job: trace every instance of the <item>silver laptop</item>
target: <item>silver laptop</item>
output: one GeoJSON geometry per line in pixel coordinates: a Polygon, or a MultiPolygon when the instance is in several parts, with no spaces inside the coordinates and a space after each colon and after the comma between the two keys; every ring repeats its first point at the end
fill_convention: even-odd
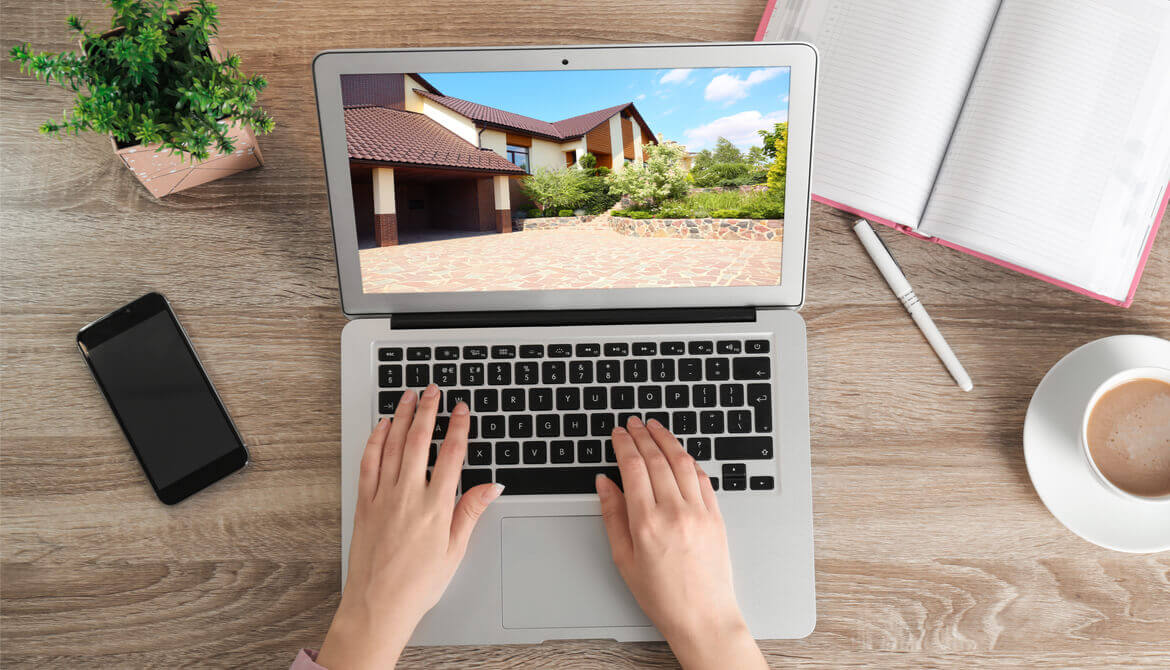
{"type": "MultiPolygon", "coordinates": [[[[441,602],[420,622],[412,645],[530,643],[567,638],[662,639],[628,592],[612,563],[593,482],[598,471],[620,481],[609,438],[612,428],[634,414],[666,423],[714,480],[727,526],[738,601],[756,638],[797,638],[812,632],[815,621],[806,341],[800,309],[805,293],[816,53],[806,44],[750,44],[328,51],[315,57],[313,68],[343,309],[350,321],[342,332],[342,567],[351,540],[359,461],[368,433],[380,417],[392,413],[403,389],[439,384],[446,413],[461,399],[471,405],[473,422],[462,486],[494,481],[507,487],[479,522],[463,562],[441,602]]],[[[445,434],[444,415],[435,429],[432,456],[445,434]]]]}

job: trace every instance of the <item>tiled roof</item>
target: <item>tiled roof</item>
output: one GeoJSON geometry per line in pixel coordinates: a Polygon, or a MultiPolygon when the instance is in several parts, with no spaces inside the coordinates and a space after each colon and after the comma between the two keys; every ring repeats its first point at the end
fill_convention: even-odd
{"type": "Polygon", "coordinates": [[[525,174],[524,170],[493,151],[476,147],[435,121],[421,114],[383,107],[367,106],[346,108],[344,114],[348,152],[350,159],[363,159],[399,164],[459,168],[494,173],[525,174]]]}
{"type": "MultiPolygon", "coordinates": [[[[420,95],[436,102],[474,121],[487,125],[501,127],[560,141],[581,137],[614,115],[628,107],[637,115],[632,103],[625,103],[608,108],[550,123],[450,96],[439,95],[420,89],[413,90],[420,95]]],[[[642,126],[649,132],[648,126],[642,121],[639,114],[638,118],[642,126]]]]}
{"type": "Polygon", "coordinates": [[[551,124],[556,127],[562,138],[567,139],[584,135],[597,126],[632,103],[625,103],[608,108],[568,118],[551,124]]]}

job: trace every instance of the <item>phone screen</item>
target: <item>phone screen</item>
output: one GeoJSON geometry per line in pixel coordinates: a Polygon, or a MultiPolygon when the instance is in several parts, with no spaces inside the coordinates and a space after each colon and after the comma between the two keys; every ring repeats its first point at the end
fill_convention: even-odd
{"type": "Polygon", "coordinates": [[[238,434],[164,298],[153,293],[116,312],[83,331],[78,337],[96,378],[157,493],[167,502],[178,501],[246,463],[246,452],[238,434]]]}

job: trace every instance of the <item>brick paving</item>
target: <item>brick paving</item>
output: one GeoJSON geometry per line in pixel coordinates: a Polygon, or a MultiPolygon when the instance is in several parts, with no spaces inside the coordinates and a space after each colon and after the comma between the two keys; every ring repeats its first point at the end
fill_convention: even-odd
{"type": "Polygon", "coordinates": [[[780,283],[781,245],[775,242],[631,237],[608,230],[577,230],[555,229],[472,236],[360,250],[363,290],[368,293],[498,290],[567,289],[772,285],[780,283]]]}

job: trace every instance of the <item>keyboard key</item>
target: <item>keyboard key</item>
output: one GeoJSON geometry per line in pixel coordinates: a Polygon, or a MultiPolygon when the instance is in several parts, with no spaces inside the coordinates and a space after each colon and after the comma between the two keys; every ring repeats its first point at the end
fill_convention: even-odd
{"type": "Polygon", "coordinates": [[[473,415],[469,417],[469,422],[468,439],[473,440],[479,438],[478,431],[478,416],[473,415]]]}
{"type": "Polygon", "coordinates": [[[705,362],[706,380],[715,381],[727,380],[729,377],[729,366],[728,368],[729,359],[725,358],[708,358],[705,362]]]}
{"type": "Polygon", "coordinates": [[[516,384],[527,385],[535,384],[539,382],[539,373],[538,364],[534,362],[517,362],[515,368],[516,384]]]}
{"type": "Polygon", "coordinates": [[[657,354],[657,344],[654,342],[635,342],[632,347],[633,355],[638,356],[653,356],[657,354]]]}
{"type": "Polygon", "coordinates": [[[503,438],[506,434],[506,421],[504,416],[500,415],[484,415],[480,417],[480,427],[481,433],[484,438],[503,438]]]}
{"type": "Polygon", "coordinates": [[[662,387],[656,386],[640,386],[637,390],[637,405],[639,409],[656,409],[662,407],[662,387]]]}
{"type": "Polygon", "coordinates": [[[467,457],[469,465],[491,465],[491,443],[487,442],[471,442],[468,446],[468,455],[467,457]]]}
{"type": "Polygon", "coordinates": [[[586,436],[588,433],[588,416],[582,412],[562,415],[564,435],[568,437],[575,437],[586,436]]]}
{"type": "Polygon", "coordinates": [[[737,407],[744,405],[744,386],[741,384],[721,384],[719,388],[720,405],[724,407],[737,407]]]}
{"type": "Polygon", "coordinates": [[[435,417],[435,421],[432,433],[432,439],[437,440],[441,440],[445,438],[449,424],[450,418],[448,415],[440,415],[435,417]]]}
{"type": "Polygon", "coordinates": [[[584,398],[583,402],[585,409],[595,410],[607,408],[607,391],[605,387],[599,387],[595,386],[584,389],[584,398]]]}
{"type": "Polygon", "coordinates": [[[533,416],[526,414],[516,414],[508,417],[508,436],[512,438],[523,438],[532,437],[533,433],[533,416]]]}
{"type": "Polygon", "coordinates": [[[688,407],[690,404],[689,400],[690,396],[689,387],[685,385],[670,385],[665,387],[665,406],[672,408],[677,408],[688,407]]]}
{"type": "Polygon", "coordinates": [[[463,402],[467,404],[470,409],[471,405],[471,391],[466,389],[451,389],[446,394],[446,406],[447,412],[452,412],[459,402],[463,402]]]}
{"type": "Polygon", "coordinates": [[[516,347],[513,345],[496,345],[491,347],[491,354],[492,358],[501,359],[511,359],[516,357],[516,347]]]}
{"type": "Polygon", "coordinates": [[[669,430],[671,429],[670,415],[666,412],[646,412],[644,419],[647,423],[652,420],[657,420],[665,428],[669,430]]]}
{"type": "Polygon", "coordinates": [[[392,347],[390,348],[380,348],[378,351],[378,360],[384,362],[403,361],[403,349],[400,347],[392,347]]]}
{"type": "Polygon", "coordinates": [[[694,406],[700,408],[716,406],[716,387],[712,384],[695,385],[692,389],[692,401],[694,406]]]}
{"type": "Polygon", "coordinates": [[[551,388],[535,388],[529,390],[529,409],[532,411],[547,411],[553,409],[553,393],[551,388]]]}
{"type": "Polygon", "coordinates": [[[455,346],[442,346],[435,349],[435,356],[436,360],[457,360],[459,357],[459,347],[455,346]]]}
{"type": "Polygon", "coordinates": [[[432,443],[429,447],[428,454],[427,467],[432,467],[436,464],[438,450],[439,446],[437,443],[432,443]]]}
{"type": "Polygon", "coordinates": [[[594,413],[590,415],[590,434],[594,437],[604,437],[608,438],[611,434],[615,425],[615,415],[612,413],[594,413]]]}
{"type": "Polygon", "coordinates": [[[542,364],[542,383],[548,385],[555,385],[564,384],[566,379],[566,367],[564,361],[547,361],[542,364]]]}
{"type": "Polygon", "coordinates": [[[495,460],[498,465],[511,465],[518,464],[519,458],[520,446],[518,442],[509,441],[507,442],[497,442],[495,446],[495,460]]]}
{"type": "Polygon", "coordinates": [[[693,411],[677,411],[672,414],[671,424],[673,432],[677,435],[684,435],[695,434],[697,431],[697,414],[693,411]]]}
{"type": "Polygon", "coordinates": [[[523,443],[522,452],[522,459],[524,464],[542,464],[546,463],[548,459],[546,442],[540,441],[528,441],[523,443]]]}
{"type": "Polygon", "coordinates": [[[406,366],[406,383],[408,387],[415,388],[419,388],[426,387],[430,382],[430,367],[426,364],[411,364],[406,366]]]}
{"type": "Polygon", "coordinates": [[[719,477],[709,477],[712,487],[713,491],[719,491],[719,477]]]}
{"type": "Polygon", "coordinates": [[[506,412],[517,412],[525,410],[525,392],[521,389],[512,388],[502,390],[502,409],[506,412]]]}
{"type": "Polygon", "coordinates": [[[609,360],[601,360],[597,362],[597,381],[600,383],[616,383],[620,381],[621,368],[619,361],[609,360]]]}
{"type": "Polygon", "coordinates": [[[717,342],[716,351],[720,354],[738,354],[742,353],[742,346],[741,342],[734,340],[722,340],[717,342]]]}
{"type": "Polygon", "coordinates": [[[730,478],[724,477],[722,481],[724,491],[739,491],[746,490],[746,477],[734,477],[730,478]]]}
{"type": "Polygon", "coordinates": [[[577,442],[577,461],[581,463],[599,463],[602,459],[602,444],[600,440],[583,440],[577,442]]]}
{"type": "Polygon", "coordinates": [[[623,381],[628,382],[634,382],[634,383],[647,381],[648,377],[648,366],[646,360],[634,359],[624,361],[623,369],[624,371],[623,377],[623,381]]]}
{"type": "Polygon", "coordinates": [[[458,365],[451,363],[443,363],[433,365],[434,373],[434,383],[443,387],[456,385],[458,382],[458,365]]]}
{"type": "Polygon", "coordinates": [[[604,474],[620,486],[621,482],[619,469],[613,466],[575,467],[511,468],[496,471],[497,482],[505,486],[503,495],[546,494],[590,494],[596,492],[596,474],[604,474]]]}
{"type": "Polygon", "coordinates": [[[407,350],[407,360],[414,361],[425,361],[431,359],[431,351],[429,347],[409,347],[407,350]]]}
{"type": "Polygon", "coordinates": [[[569,344],[550,344],[548,347],[548,356],[552,358],[567,358],[572,356],[572,346],[569,344]]]}
{"type": "Polygon", "coordinates": [[[511,363],[490,363],[488,366],[488,380],[491,385],[508,385],[512,383],[511,363]]]}
{"type": "Polygon", "coordinates": [[[672,359],[656,359],[651,362],[651,380],[657,382],[670,382],[675,381],[675,361],[672,359]]]}
{"type": "Polygon", "coordinates": [[[724,416],[722,411],[704,411],[700,413],[700,431],[705,434],[719,434],[724,432],[724,416]]]}
{"type": "Polygon", "coordinates": [[[619,412],[617,418],[617,425],[621,427],[628,427],[631,418],[635,417],[642,421],[642,412],[619,412]]]}
{"type": "Polygon", "coordinates": [[[678,375],[679,381],[697,381],[701,379],[701,360],[696,358],[685,358],[679,360],[678,369],[678,375]]]}
{"type": "Polygon", "coordinates": [[[715,455],[718,460],[750,460],[769,459],[773,458],[772,438],[767,436],[734,436],[715,438],[715,455]]]}
{"type": "Polygon", "coordinates": [[[748,404],[754,409],[754,431],[758,433],[770,433],[772,429],[772,407],[771,384],[749,384],[747,390],[748,404]]]}
{"type": "Polygon", "coordinates": [[[399,402],[402,396],[402,392],[398,391],[380,391],[378,395],[378,410],[380,414],[391,415],[395,413],[399,402]]]}
{"type": "Polygon", "coordinates": [[[480,386],[484,384],[484,363],[463,363],[460,367],[460,384],[464,386],[480,386]]]}
{"type": "Polygon", "coordinates": [[[498,391],[494,389],[475,390],[473,407],[476,412],[494,412],[499,411],[499,398],[498,391]]]}
{"type": "Polygon", "coordinates": [[[774,487],[774,480],[772,476],[752,476],[749,481],[751,490],[772,490],[774,487]]]}
{"type": "Polygon", "coordinates": [[[664,355],[671,355],[675,356],[685,354],[685,344],[680,341],[670,341],[661,343],[661,353],[664,355]]]}
{"type": "Polygon", "coordinates": [[[708,355],[714,353],[714,344],[710,341],[692,341],[688,343],[688,353],[692,355],[708,355]]]}
{"type": "Polygon", "coordinates": [[[605,356],[610,357],[625,357],[629,355],[629,346],[625,343],[606,343],[604,347],[605,356]]]}
{"type": "Polygon", "coordinates": [[[686,439],[686,448],[689,454],[696,460],[710,460],[712,454],[711,447],[711,438],[699,437],[695,438],[690,438],[686,439]]]}
{"type": "Polygon", "coordinates": [[[611,388],[610,403],[611,408],[616,409],[629,409],[635,407],[635,389],[631,386],[616,386],[611,388]]]}
{"type": "Polygon", "coordinates": [[[746,465],[742,463],[728,463],[722,465],[722,474],[724,478],[739,476],[746,476],[746,465]]]}
{"type": "Polygon", "coordinates": [[[595,357],[599,356],[601,352],[601,348],[599,343],[582,343],[576,345],[575,352],[577,357],[595,357]]]}
{"type": "Polygon", "coordinates": [[[574,443],[571,441],[552,441],[550,444],[550,459],[552,463],[572,463],[574,459],[574,443]]]}
{"type": "Polygon", "coordinates": [[[587,384],[593,382],[593,364],[589,361],[574,361],[569,364],[569,375],[570,383],[575,384],[587,384]]]}
{"type": "Polygon", "coordinates": [[[761,357],[744,357],[733,359],[733,377],[737,380],[756,380],[769,379],[771,375],[770,364],[770,359],[765,356],[761,357]]]}
{"type": "Polygon", "coordinates": [[[380,365],[378,369],[379,371],[379,386],[385,388],[396,388],[402,386],[402,365],[398,364],[392,365],[380,365]]]}
{"type": "Polygon", "coordinates": [[[544,345],[534,344],[522,345],[519,348],[519,353],[521,358],[540,358],[544,357],[544,345]]]}
{"type": "Polygon", "coordinates": [[[613,445],[612,439],[608,439],[604,441],[604,453],[605,462],[612,463],[616,463],[617,460],[613,445]]]}
{"type": "Polygon", "coordinates": [[[558,387],[555,392],[556,405],[556,409],[560,411],[575,410],[580,409],[581,401],[580,394],[581,390],[576,387],[566,386],[568,387],[558,387]]]}
{"type": "Polygon", "coordinates": [[[745,353],[754,354],[759,354],[768,353],[770,349],[769,342],[768,340],[750,340],[746,342],[745,349],[745,353]]]}
{"type": "Polygon", "coordinates": [[[560,415],[554,414],[541,414],[536,416],[536,437],[560,437],[560,415]]]}
{"type": "Polygon", "coordinates": [[[485,346],[464,346],[462,352],[463,358],[470,360],[482,360],[488,358],[488,348],[485,346]]]}
{"type": "Polygon", "coordinates": [[[730,433],[747,433],[752,432],[751,412],[746,410],[736,410],[728,412],[727,420],[727,431],[730,433]]]}
{"type": "Polygon", "coordinates": [[[464,469],[461,474],[461,490],[465,492],[478,485],[492,482],[492,471],[489,469],[464,469]]]}

